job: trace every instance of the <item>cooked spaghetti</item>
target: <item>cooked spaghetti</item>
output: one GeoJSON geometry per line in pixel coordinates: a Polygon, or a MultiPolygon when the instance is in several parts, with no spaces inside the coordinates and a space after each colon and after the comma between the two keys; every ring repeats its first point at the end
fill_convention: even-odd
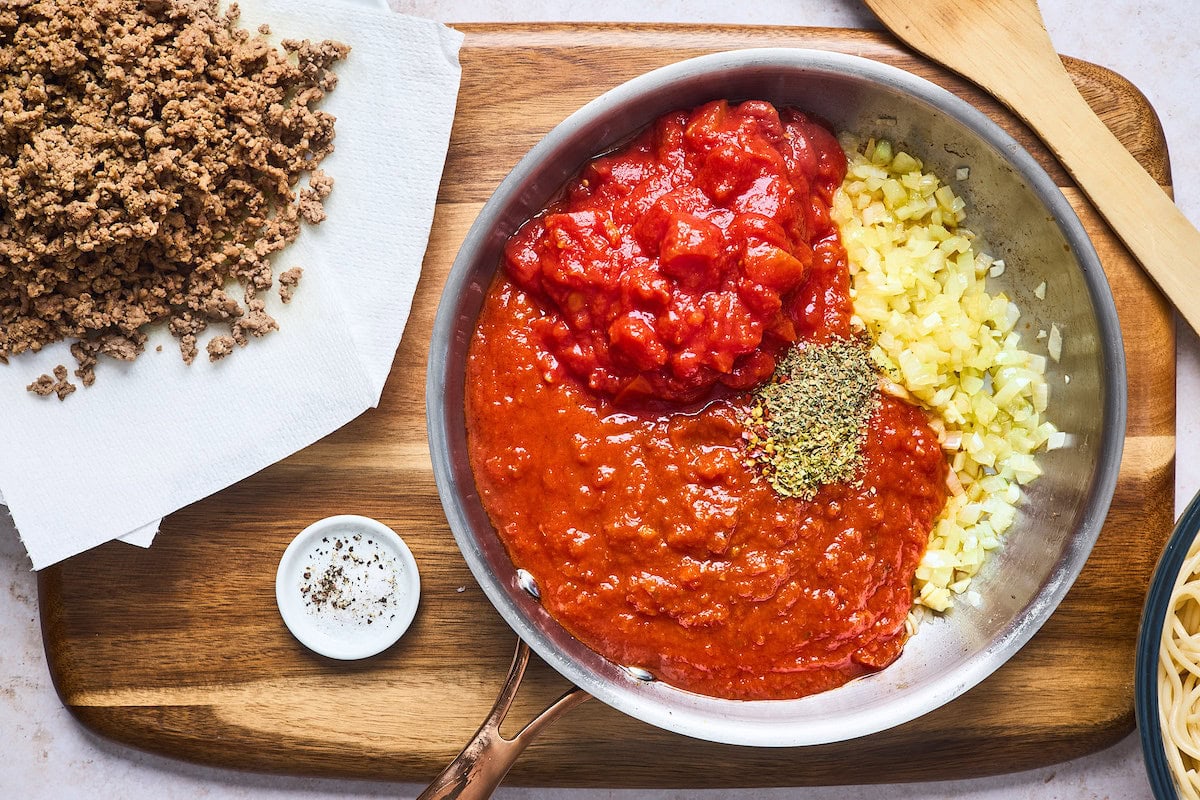
{"type": "Polygon", "coordinates": [[[1200,679],[1200,537],[1193,542],[1177,578],[1166,613],[1160,648],[1158,686],[1160,724],[1165,753],[1182,798],[1200,800],[1200,679]]]}

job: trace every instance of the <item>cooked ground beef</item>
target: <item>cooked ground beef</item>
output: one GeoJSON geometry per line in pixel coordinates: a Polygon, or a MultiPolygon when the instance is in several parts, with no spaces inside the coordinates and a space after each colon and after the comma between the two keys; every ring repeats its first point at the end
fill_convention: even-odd
{"type": "MultiPolygon", "coordinates": [[[[64,339],[76,339],[77,377],[90,386],[98,353],[131,360],[143,350],[146,325],[167,320],[187,362],[197,355],[197,338],[212,322],[229,326],[209,352],[229,352],[228,337],[240,345],[279,326],[265,311],[260,294],[274,285],[270,257],[296,238],[301,222],[320,223],[332,180],[315,167],[333,149],[334,117],[314,107],[337,83],[330,67],[350,50],[340,43],[285,40],[279,50],[266,41],[264,25],[255,36],[239,26],[236,5],[222,15],[215,0],[9,0],[0,7],[0,305],[0,359],[64,339]],[[309,173],[308,187],[297,188],[303,174],[309,173]],[[240,287],[241,303],[227,293],[240,287]]],[[[289,299],[294,281],[281,287],[289,299]]]]}

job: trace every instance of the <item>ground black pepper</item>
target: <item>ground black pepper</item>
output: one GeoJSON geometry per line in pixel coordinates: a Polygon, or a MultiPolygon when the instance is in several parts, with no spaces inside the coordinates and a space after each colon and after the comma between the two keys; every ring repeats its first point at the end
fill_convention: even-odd
{"type": "Polygon", "coordinates": [[[305,606],[311,613],[329,623],[359,625],[368,625],[394,619],[397,606],[397,578],[401,565],[394,556],[368,535],[355,534],[324,536],[319,545],[311,550],[302,573],[300,591],[305,606]]]}

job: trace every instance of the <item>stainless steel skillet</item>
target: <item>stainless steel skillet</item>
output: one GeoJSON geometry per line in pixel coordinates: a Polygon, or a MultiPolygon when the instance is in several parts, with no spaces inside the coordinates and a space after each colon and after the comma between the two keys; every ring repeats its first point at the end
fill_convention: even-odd
{"type": "Polygon", "coordinates": [[[426,395],[429,442],[441,500],[463,556],[489,599],[524,642],[579,688],[619,710],[664,729],[711,741],[766,747],[808,745],[848,739],[898,725],[942,705],[984,679],[1017,651],[1051,614],[1081,569],[1104,520],[1116,481],[1125,427],[1125,371],[1118,321],[1103,271],[1081,224],[1056,185],[1018,143],[968,103],[907,72],[872,61],[835,53],[790,49],[765,49],[722,53],[678,63],[639,77],[599,97],[559,125],[516,166],[481,212],[460,250],[442,295],[430,349],[426,395]],[[467,457],[463,393],[465,349],[505,240],[591,157],[614,146],[664,112],[719,98],[766,100],[816,113],[841,130],[884,136],[908,148],[944,177],[968,166],[971,178],[954,188],[968,200],[972,226],[1009,266],[994,284],[1022,307],[1031,347],[1034,332],[1056,324],[1064,333],[1063,356],[1049,367],[1051,420],[1070,435],[1069,447],[1039,456],[1047,474],[1029,486],[1016,523],[978,578],[979,606],[962,603],[950,614],[925,624],[897,662],[879,673],[822,695],[787,701],[733,701],[687,693],[605,660],[570,636],[546,613],[517,572],[479,502],[467,457]],[[1034,289],[1045,281],[1046,300],[1036,299],[1034,289]]]}

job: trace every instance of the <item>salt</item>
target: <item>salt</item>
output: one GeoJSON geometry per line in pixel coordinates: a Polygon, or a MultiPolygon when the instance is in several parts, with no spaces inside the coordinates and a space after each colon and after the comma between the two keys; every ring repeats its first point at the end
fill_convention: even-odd
{"type": "Polygon", "coordinates": [[[335,533],[323,537],[308,553],[301,578],[300,591],[305,600],[305,607],[317,628],[333,636],[348,628],[360,630],[368,626],[394,621],[398,602],[397,591],[404,566],[392,553],[373,538],[360,533],[346,534],[335,533]]]}

